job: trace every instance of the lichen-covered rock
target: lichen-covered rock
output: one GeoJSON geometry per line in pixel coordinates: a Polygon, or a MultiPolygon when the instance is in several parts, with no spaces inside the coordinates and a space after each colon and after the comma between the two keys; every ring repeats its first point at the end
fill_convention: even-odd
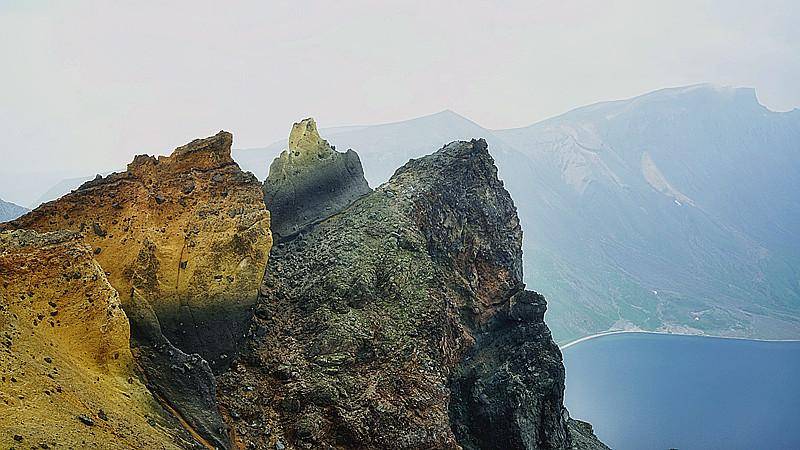
{"type": "Polygon", "coordinates": [[[118,296],[93,258],[93,250],[82,243],[80,234],[72,232],[37,233],[26,229],[12,232],[0,232],[0,374],[0,448],[122,448],[149,448],[156,449],[189,448],[195,443],[149,393],[134,371],[135,364],[128,344],[129,330],[128,320],[120,305],[118,296]]]}
{"type": "Polygon", "coordinates": [[[269,214],[264,206],[260,184],[252,174],[241,171],[230,155],[231,133],[221,132],[212,137],[195,140],[177,149],[168,157],[136,156],[125,172],[111,174],[104,178],[100,176],[60,199],[43,205],[5,226],[48,231],[67,229],[83,231],[87,243],[94,249],[95,257],[120,295],[123,308],[130,306],[135,291],[150,305],[158,318],[163,334],[176,346],[187,353],[198,353],[215,368],[224,368],[230,356],[237,348],[255,300],[271,245],[269,214]]]}
{"type": "Polygon", "coordinates": [[[358,198],[370,192],[358,155],[351,149],[344,153],[338,152],[320,137],[315,122],[311,117],[294,124],[289,137],[288,149],[284,151],[273,161],[263,187],[265,202],[272,215],[272,230],[279,238],[286,238],[300,231],[309,225],[329,217],[345,208],[358,198]]]}
{"type": "MultiPolygon", "coordinates": [[[[246,347],[219,383],[219,394],[239,445],[254,448],[274,448],[278,442],[297,448],[527,448],[569,449],[573,444],[569,420],[563,405],[564,374],[560,355],[543,320],[546,304],[540,295],[525,291],[522,282],[522,234],[514,205],[503,185],[483,140],[451,143],[433,155],[408,162],[388,182],[335,215],[273,248],[246,347]],[[483,425],[499,427],[486,433],[496,439],[493,443],[475,434],[483,425]]],[[[595,448],[590,433],[582,448],[595,448]]]]}

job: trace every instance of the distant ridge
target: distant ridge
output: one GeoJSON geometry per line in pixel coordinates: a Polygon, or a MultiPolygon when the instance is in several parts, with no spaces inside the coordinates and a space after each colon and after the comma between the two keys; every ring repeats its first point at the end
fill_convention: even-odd
{"type": "Polygon", "coordinates": [[[24,214],[29,211],[28,209],[19,205],[9,202],[0,199],[0,222],[4,222],[12,220],[24,214]]]}

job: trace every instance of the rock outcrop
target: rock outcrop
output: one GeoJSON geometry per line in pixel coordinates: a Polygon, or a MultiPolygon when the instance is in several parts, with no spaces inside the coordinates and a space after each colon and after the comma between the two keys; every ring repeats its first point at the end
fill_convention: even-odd
{"type": "Polygon", "coordinates": [[[607,448],[594,437],[590,424],[568,418],[568,413],[562,405],[565,374],[560,352],[544,322],[546,302],[542,295],[530,291],[519,291],[510,298],[487,323],[485,332],[477,336],[476,342],[469,354],[451,375],[450,413],[454,431],[463,449],[501,448],[506,449],[572,448],[607,448]]]}
{"type": "Polygon", "coordinates": [[[78,189],[59,199],[45,204],[12,222],[7,227],[52,231],[64,229],[84,231],[86,241],[94,250],[95,257],[120,295],[123,307],[128,308],[135,294],[140,296],[155,312],[164,335],[177,347],[187,353],[198,353],[215,368],[224,368],[230,355],[235,352],[255,301],[271,245],[269,214],[264,206],[259,183],[252,174],[241,171],[230,155],[232,135],[225,131],[211,137],[195,140],[177,149],[168,157],[136,156],[125,172],[116,173],[87,182],[78,189]]]}
{"type": "Polygon", "coordinates": [[[138,363],[142,367],[148,388],[174,416],[179,417],[184,428],[191,431],[195,439],[210,449],[225,449],[230,448],[228,429],[219,411],[216,393],[216,380],[208,363],[196,354],[187,354],[172,344],[163,334],[157,317],[147,301],[134,292],[133,298],[128,308],[131,325],[131,347],[138,363]]]}
{"type": "Polygon", "coordinates": [[[93,250],[83,243],[79,234],[65,231],[41,234],[26,229],[12,232],[0,232],[0,422],[0,448],[130,448],[189,448],[194,441],[156,402],[134,371],[135,364],[129,345],[129,325],[118,296],[93,258],[93,250]]]}
{"type": "Polygon", "coordinates": [[[125,172],[97,178],[58,200],[50,202],[0,228],[0,270],[1,382],[0,444],[86,448],[413,448],[604,449],[588,424],[572,420],[563,405],[564,373],[560,352],[543,320],[547,302],[522,283],[522,232],[515,207],[482,140],[452,142],[431,156],[410,161],[374,192],[368,188],[355,152],[338,153],[320,138],[312,119],[294,125],[287,150],[273,164],[264,190],[251,174],[242,172],[230,156],[231,135],[225,132],[178,147],[169,157],[137,156],[125,172]],[[278,244],[273,248],[266,202],[273,209],[278,244]]]}
{"type": "Polygon", "coordinates": [[[299,232],[309,225],[329,217],[345,208],[358,198],[370,192],[358,155],[351,148],[345,153],[338,152],[320,137],[315,122],[311,117],[294,124],[289,137],[288,149],[283,151],[270,165],[269,174],[263,186],[265,203],[272,214],[272,230],[279,239],[289,237],[299,232]]]}
{"type": "Polygon", "coordinates": [[[246,348],[219,381],[219,396],[232,425],[236,443],[244,448],[449,448],[603,448],[585,424],[571,421],[563,405],[564,373],[561,356],[543,320],[545,298],[525,290],[522,281],[522,232],[512,199],[505,190],[483,140],[451,143],[435,154],[409,162],[395,173],[391,180],[332,217],[307,228],[299,235],[273,247],[246,348]]]}
{"type": "Polygon", "coordinates": [[[212,137],[197,140],[178,148],[169,157],[136,156],[125,172],[98,177],[58,200],[47,203],[3,227],[43,231],[78,230],[116,292],[131,322],[130,345],[126,328],[125,349],[133,352],[147,387],[181,424],[176,428],[188,430],[194,440],[210,448],[229,448],[228,430],[217,406],[214,371],[224,371],[238,347],[248,326],[272,242],[269,227],[269,214],[264,206],[260,184],[251,173],[242,172],[230,156],[232,136],[225,131],[212,137]]]}

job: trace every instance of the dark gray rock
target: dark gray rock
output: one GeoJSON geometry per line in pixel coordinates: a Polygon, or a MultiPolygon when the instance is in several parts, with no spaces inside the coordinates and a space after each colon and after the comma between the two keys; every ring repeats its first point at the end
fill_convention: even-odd
{"type": "Polygon", "coordinates": [[[87,417],[89,416],[81,415],[77,416],[77,417],[79,421],[88,426],[94,426],[94,422],[92,418],[87,417]]]}
{"type": "Polygon", "coordinates": [[[175,412],[199,434],[218,448],[227,449],[231,447],[227,429],[219,410],[216,395],[216,381],[208,363],[196,354],[189,355],[174,346],[162,333],[158,318],[147,301],[133,290],[131,301],[125,308],[131,325],[131,347],[136,352],[138,365],[141,369],[148,388],[167,408],[175,412]]]}
{"type": "MultiPolygon", "coordinates": [[[[225,411],[237,411],[243,419],[232,424],[239,436],[249,432],[249,423],[264,423],[291,448],[446,448],[571,449],[575,442],[563,404],[564,370],[560,352],[543,320],[546,303],[541,295],[525,290],[522,281],[522,233],[514,203],[500,180],[484,140],[453,142],[430,156],[411,161],[397,171],[391,180],[326,220],[305,226],[301,234],[273,247],[246,344],[230,372],[220,375],[218,392],[225,411]]],[[[250,433],[249,437],[262,448],[269,448],[275,441],[250,433]]],[[[588,432],[582,448],[605,448],[588,432]]]]}

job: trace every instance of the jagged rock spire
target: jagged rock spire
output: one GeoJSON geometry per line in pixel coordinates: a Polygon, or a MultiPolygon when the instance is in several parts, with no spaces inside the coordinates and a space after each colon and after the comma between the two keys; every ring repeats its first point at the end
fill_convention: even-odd
{"type": "Polygon", "coordinates": [[[285,238],[295,234],[311,224],[321,221],[344,209],[357,199],[371,191],[366,181],[358,154],[352,150],[342,153],[338,152],[320,137],[314,118],[308,118],[294,124],[289,136],[288,148],[271,164],[269,174],[264,183],[264,201],[271,214],[271,229],[276,236],[285,238]]]}
{"type": "Polygon", "coordinates": [[[308,118],[294,124],[290,133],[288,145],[289,156],[294,159],[306,159],[312,156],[323,157],[329,156],[334,151],[326,140],[322,139],[319,134],[315,120],[312,118],[308,118]]]}

